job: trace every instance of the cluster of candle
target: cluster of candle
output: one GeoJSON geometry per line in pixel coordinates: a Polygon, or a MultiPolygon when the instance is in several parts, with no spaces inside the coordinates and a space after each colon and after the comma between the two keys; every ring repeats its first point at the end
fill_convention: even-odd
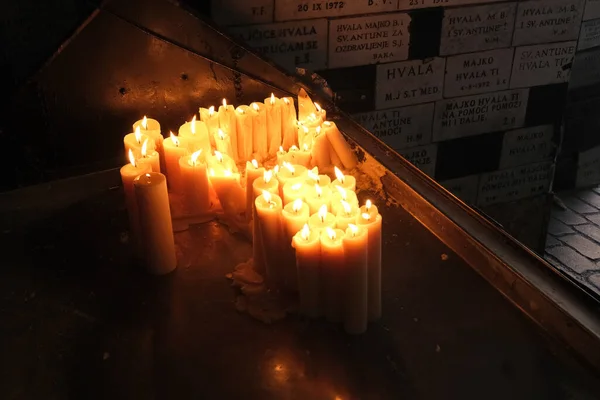
{"type": "Polygon", "coordinates": [[[199,108],[200,121],[194,117],[179,128],[179,134],[163,138],[158,121],[145,117],[133,124],[133,132],[124,137],[124,146],[130,162],[121,169],[132,235],[139,254],[156,273],[168,272],[176,267],[168,189],[172,197],[178,198],[183,208],[173,214],[189,217],[214,214],[220,208],[225,214],[243,222],[252,229],[253,247],[253,266],[257,272],[262,273],[271,289],[299,292],[302,313],[310,317],[324,316],[331,321],[343,321],[348,333],[360,333],[366,331],[367,321],[378,319],[381,313],[381,216],[369,200],[360,208],[356,194],[356,178],[343,173],[341,168],[349,170],[356,166],[358,160],[335,124],[326,120],[326,112],[302,91],[298,97],[298,115],[292,97],[277,98],[273,94],[263,102],[235,108],[224,100],[221,107],[199,108]],[[335,178],[325,175],[326,171],[335,172],[335,178]]]}

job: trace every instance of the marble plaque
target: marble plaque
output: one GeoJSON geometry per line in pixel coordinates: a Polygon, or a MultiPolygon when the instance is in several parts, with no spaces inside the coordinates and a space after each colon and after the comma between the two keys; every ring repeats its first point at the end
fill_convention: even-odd
{"type": "Polygon", "coordinates": [[[600,48],[596,48],[588,51],[576,53],[573,64],[571,79],[569,83],[569,88],[573,89],[581,87],[594,85],[600,83],[600,48]]]}
{"type": "Polygon", "coordinates": [[[443,100],[436,102],[434,115],[433,134],[433,141],[436,142],[490,132],[499,131],[521,127],[524,123],[529,93],[529,89],[517,89],[443,100]]]}
{"type": "Polygon", "coordinates": [[[554,146],[552,141],[554,133],[554,128],[551,124],[542,126],[530,127],[509,131],[504,134],[499,169],[503,169],[525,164],[544,161],[550,159],[554,152],[554,146]]]}
{"type": "Polygon", "coordinates": [[[259,53],[269,58],[290,71],[295,71],[295,67],[299,67],[314,70],[326,68],[327,48],[327,19],[316,19],[312,20],[278,23],[229,28],[228,31],[232,36],[237,37],[245,41],[259,53]]]}
{"type": "Polygon", "coordinates": [[[565,42],[521,47],[516,47],[510,86],[512,88],[529,87],[543,85],[568,82],[571,71],[570,67],[576,50],[576,41],[565,42]]]}
{"type": "Polygon", "coordinates": [[[479,51],[510,46],[512,38],[516,7],[516,3],[505,3],[481,6],[450,9],[445,9],[442,25],[440,48],[440,55],[446,55],[479,51]]]}
{"type": "Polygon", "coordinates": [[[389,14],[369,16],[356,18],[347,18],[331,20],[329,26],[329,68],[346,67],[404,60],[408,57],[410,15],[404,13],[389,14]]]}
{"type": "Polygon", "coordinates": [[[593,19],[597,19],[600,18],[600,0],[586,0],[585,5],[583,17],[584,22],[585,21],[593,19]]]}
{"type": "Polygon", "coordinates": [[[538,195],[548,193],[553,176],[553,166],[552,162],[541,163],[533,164],[482,174],[479,185],[477,200],[479,206],[486,206],[491,204],[508,202],[538,195]]]}
{"type": "Polygon", "coordinates": [[[476,204],[480,175],[471,175],[469,176],[447,180],[440,183],[441,185],[464,202],[468,204],[476,204]]]}
{"type": "Polygon", "coordinates": [[[383,12],[393,11],[398,9],[398,0],[343,0],[339,1],[321,0],[275,0],[275,21],[283,21],[316,18],[329,17],[336,17],[361,14],[369,14],[383,12]]]}
{"type": "Polygon", "coordinates": [[[583,14],[585,0],[536,0],[532,1],[519,2],[517,12],[513,42],[513,46],[531,44],[563,41],[577,39],[583,14]]]}
{"type": "Polygon", "coordinates": [[[600,146],[579,153],[578,160],[578,166],[576,178],[576,187],[583,187],[596,185],[600,183],[600,146]]]}
{"type": "Polygon", "coordinates": [[[424,145],[426,146],[413,147],[408,149],[398,150],[398,153],[430,177],[433,177],[435,173],[435,168],[437,156],[437,144],[424,145]]]}
{"type": "Polygon", "coordinates": [[[376,109],[382,109],[406,105],[429,102],[442,98],[445,60],[444,58],[434,58],[425,60],[417,60],[379,65],[377,66],[375,95],[376,109]]]}
{"type": "Polygon", "coordinates": [[[469,95],[493,91],[507,89],[509,84],[514,49],[508,48],[460,55],[448,57],[446,63],[446,73],[444,85],[444,97],[453,97],[469,95]]]}
{"type": "Polygon", "coordinates": [[[490,3],[497,2],[503,0],[399,0],[398,8],[401,10],[405,10],[425,8],[438,7],[450,7],[462,5],[469,5],[485,3],[490,3]]]}
{"type": "Polygon", "coordinates": [[[577,50],[583,50],[591,48],[600,46],[600,19],[596,19],[583,22],[581,26],[581,30],[579,38],[577,50]]]}
{"type": "Polygon", "coordinates": [[[391,147],[395,149],[403,149],[431,142],[432,124],[434,107],[433,103],[362,113],[354,115],[354,118],[364,127],[381,140],[385,142],[391,147]]]}
{"type": "Polygon", "coordinates": [[[211,0],[211,7],[212,19],[221,25],[244,25],[262,23],[273,22],[274,0],[247,0],[243,1],[237,0],[211,0]]]}

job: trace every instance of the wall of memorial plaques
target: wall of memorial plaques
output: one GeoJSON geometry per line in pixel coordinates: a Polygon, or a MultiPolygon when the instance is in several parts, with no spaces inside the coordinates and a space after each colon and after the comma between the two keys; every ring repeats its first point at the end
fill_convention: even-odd
{"type": "Polygon", "coordinates": [[[354,115],[360,123],[421,169],[468,203],[481,207],[544,195],[550,191],[569,83],[584,85],[591,81],[600,83],[600,0],[542,0],[520,1],[444,0],[363,0],[341,1],[307,0],[213,0],[213,17],[222,25],[270,58],[291,70],[297,67],[318,71],[339,95],[338,104],[354,115]],[[585,59],[577,60],[581,51],[589,52],[585,59]]]}

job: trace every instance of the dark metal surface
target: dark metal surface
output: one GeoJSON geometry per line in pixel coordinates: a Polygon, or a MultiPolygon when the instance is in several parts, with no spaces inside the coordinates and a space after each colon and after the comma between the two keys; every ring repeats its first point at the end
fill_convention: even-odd
{"type": "Polygon", "coordinates": [[[337,326],[291,317],[270,327],[235,311],[233,292],[223,275],[251,255],[250,244],[213,222],[176,234],[181,267],[172,275],[159,279],[145,276],[129,264],[129,247],[120,241],[127,224],[120,191],[106,189],[119,179],[115,170],[105,174],[59,183],[54,190],[43,187],[1,198],[3,236],[0,245],[4,260],[0,280],[2,297],[0,341],[2,349],[0,388],[4,398],[67,398],[336,399],[515,399],[594,399],[599,383],[561,347],[550,341],[455,254],[400,208],[383,208],[384,222],[384,318],[362,337],[346,337],[337,326]],[[24,211],[25,220],[14,213],[15,205],[24,211]]]}

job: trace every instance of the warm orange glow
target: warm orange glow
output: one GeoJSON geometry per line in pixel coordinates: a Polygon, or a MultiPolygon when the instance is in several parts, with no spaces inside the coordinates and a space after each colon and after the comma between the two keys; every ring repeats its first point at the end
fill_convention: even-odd
{"type": "Polygon", "coordinates": [[[317,111],[317,112],[321,112],[322,108],[321,107],[318,103],[314,102],[314,105],[317,111]]]}
{"type": "Polygon", "coordinates": [[[255,111],[258,111],[259,109],[259,105],[255,103],[253,103],[252,106],[255,111]]]}
{"type": "Polygon", "coordinates": [[[279,165],[276,165],[273,169],[274,176],[275,174],[276,176],[279,172],[279,168],[280,169],[279,165]]]}
{"type": "Polygon", "coordinates": [[[281,164],[283,164],[283,168],[284,166],[293,176],[295,172],[295,169],[291,163],[285,161],[281,164]]]}
{"type": "Polygon", "coordinates": [[[293,185],[291,185],[291,189],[294,191],[299,191],[302,187],[302,183],[298,182],[300,183],[297,183],[293,185]]]}
{"type": "Polygon", "coordinates": [[[128,153],[128,157],[131,164],[135,167],[136,167],[136,162],[132,149],[130,148],[128,153]]]}
{"type": "Polygon", "coordinates": [[[222,163],[223,161],[223,156],[221,152],[215,150],[214,152],[215,156],[216,157],[218,161],[222,163]]]}
{"type": "Polygon", "coordinates": [[[320,185],[316,184],[315,185],[315,191],[318,197],[321,197],[322,195],[322,189],[320,185]]]}
{"type": "Polygon", "coordinates": [[[302,199],[299,198],[294,201],[292,207],[293,211],[296,213],[301,210],[303,204],[302,199]]]}
{"type": "Polygon", "coordinates": [[[224,172],[224,176],[227,177],[228,177],[232,176],[232,171],[230,169],[226,169],[224,172]]]}
{"type": "Polygon", "coordinates": [[[352,236],[355,236],[358,232],[358,227],[356,225],[352,224],[348,224],[348,226],[350,229],[352,233],[352,236]]]}
{"type": "Polygon", "coordinates": [[[318,174],[318,167],[314,167],[312,170],[308,170],[307,173],[309,178],[317,182],[321,181],[320,180],[320,178],[318,174]]]}
{"type": "Polygon", "coordinates": [[[366,210],[370,210],[370,209],[372,205],[372,204],[371,200],[366,200],[366,202],[365,206],[366,210]]]}
{"type": "Polygon", "coordinates": [[[279,153],[284,153],[285,155],[285,151],[282,146],[279,146],[279,153]]]}
{"type": "Polygon", "coordinates": [[[347,190],[342,187],[338,185],[335,185],[336,188],[340,194],[343,201],[344,199],[344,202],[347,198],[347,190]]]}
{"type": "Polygon", "coordinates": [[[274,173],[270,170],[263,172],[263,179],[265,183],[269,183],[272,178],[273,174],[274,173]]]}
{"type": "Polygon", "coordinates": [[[305,143],[304,143],[303,147],[304,151],[308,151],[309,149],[308,145],[305,143]]]}
{"type": "Polygon", "coordinates": [[[286,104],[289,104],[289,99],[286,97],[284,97],[283,100],[286,104]]]}
{"type": "Polygon", "coordinates": [[[319,208],[318,212],[318,216],[321,220],[323,223],[328,213],[327,205],[325,204],[324,204],[319,208]]]}
{"type": "Polygon", "coordinates": [[[306,126],[302,126],[305,134],[308,134],[309,130],[306,126]]]}
{"type": "Polygon", "coordinates": [[[144,116],[142,120],[141,124],[143,128],[143,129],[147,130],[148,128],[147,129],[148,123],[147,116],[144,116]]]}
{"type": "Polygon", "coordinates": [[[330,121],[327,121],[323,122],[323,124],[329,127],[330,125],[331,127],[331,122],[330,121]]]}
{"type": "Polygon", "coordinates": [[[347,201],[343,200],[342,199],[341,203],[344,209],[345,213],[349,216],[351,212],[351,206],[347,201]]]}
{"type": "Polygon", "coordinates": [[[335,175],[336,177],[339,182],[343,184],[345,181],[345,176],[341,170],[336,166],[334,167],[335,175]]]}
{"type": "Polygon", "coordinates": [[[193,166],[196,166],[198,157],[199,157],[202,151],[202,149],[201,149],[197,151],[193,153],[192,152],[191,158],[191,162],[193,166]]]}
{"type": "Polygon", "coordinates": [[[370,220],[371,217],[370,214],[366,213],[362,213],[362,218],[366,220],[370,220]]]}
{"type": "Polygon", "coordinates": [[[311,113],[309,116],[310,119],[315,120],[317,119],[317,117],[315,113],[311,113]]]}
{"type": "Polygon", "coordinates": [[[302,229],[301,231],[301,235],[304,240],[308,240],[310,235],[310,229],[308,225],[309,224],[305,224],[302,229]]]}
{"type": "Polygon", "coordinates": [[[299,151],[299,148],[297,146],[293,145],[289,148],[289,152],[295,151],[299,151]]]}
{"type": "Polygon", "coordinates": [[[239,107],[235,110],[241,114],[244,114],[244,109],[243,109],[239,107]]]}
{"type": "Polygon", "coordinates": [[[146,157],[147,155],[147,147],[148,139],[145,139],[142,145],[141,149],[141,153],[142,157],[146,157]]]}
{"type": "Polygon", "coordinates": [[[262,195],[266,203],[270,203],[272,199],[271,193],[265,190],[262,190],[262,195]]]}
{"type": "Polygon", "coordinates": [[[137,142],[137,143],[141,144],[141,135],[140,126],[137,126],[134,133],[135,138],[137,142]]]}
{"type": "Polygon", "coordinates": [[[227,102],[225,98],[222,100],[222,104],[224,108],[227,108],[227,102]]]}
{"type": "Polygon", "coordinates": [[[179,139],[174,135],[172,131],[170,131],[170,137],[172,141],[176,147],[179,147],[180,143],[179,139]]]}
{"type": "Polygon", "coordinates": [[[275,98],[274,93],[272,93],[270,99],[270,103],[273,105],[275,102],[275,98]]]}
{"type": "Polygon", "coordinates": [[[195,134],[196,117],[195,115],[194,115],[191,121],[191,133],[194,134],[195,134]]]}
{"type": "Polygon", "coordinates": [[[215,172],[214,169],[210,168],[209,171],[209,175],[214,177],[215,176],[215,172]]]}
{"type": "Polygon", "coordinates": [[[317,127],[316,128],[316,136],[318,136],[321,132],[321,127],[319,126],[317,127]]]}
{"type": "Polygon", "coordinates": [[[258,169],[258,167],[259,167],[256,159],[252,159],[251,162],[252,166],[256,169],[258,169]]]}
{"type": "Polygon", "coordinates": [[[215,108],[214,106],[210,106],[208,110],[209,116],[213,116],[214,112],[215,112],[215,108]]]}
{"type": "Polygon", "coordinates": [[[329,227],[326,227],[326,230],[327,234],[331,240],[335,240],[336,238],[336,231],[329,227]]]}
{"type": "Polygon", "coordinates": [[[225,133],[219,128],[217,133],[219,138],[219,139],[224,140],[225,138],[225,133]]]}

